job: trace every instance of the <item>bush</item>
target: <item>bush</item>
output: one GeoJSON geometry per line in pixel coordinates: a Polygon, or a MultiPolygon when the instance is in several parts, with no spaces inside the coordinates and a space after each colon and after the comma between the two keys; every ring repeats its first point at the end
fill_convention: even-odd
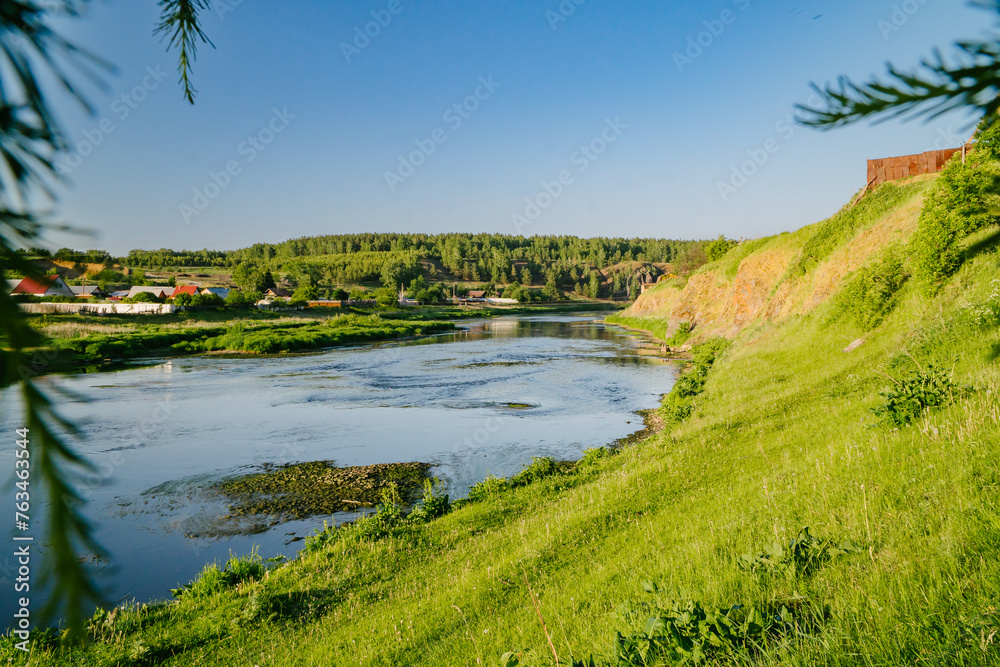
{"type": "Polygon", "coordinates": [[[739,244],[737,241],[725,238],[721,233],[717,239],[707,243],[704,249],[709,261],[716,261],[723,258],[732,248],[739,244]]]}
{"type": "Polygon", "coordinates": [[[423,497],[408,516],[406,520],[414,522],[426,522],[446,514],[452,509],[448,494],[439,494],[440,481],[435,478],[425,480],[423,497]]]}
{"type": "Polygon", "coordinates": [[[513,487],[517,487],[527,485],[553,475],[559,472],[559,468],[557,462],[552,457],[532,457],[532,463],[511,479],[509,484],[513,487]]]}
{"type": "Polygon", "coordinates": [[[694,398],[703,392],[710,369],[717,357],[730,344],[727,339],[720,337],[715,337],[694,347],[692,353],[692,361],[675,383],[662,405],[662,413],[667,420],[675,422],[682,421],[692,414],[694,407],[694,398]]]}
{"type": "MultiPolygon", "coordinates": [[[[773,609],[755,608],[737,604],[721,609],[707,607],[698,600],[682,599],[658,601],[651,609],[651,614],[640,632],[629,636],[618,633],[614,645],[616,664],[620,666],[676,665],[710,663],[717,664],[738,664],[737,656],[745,658],[760,652],[768,640],[791,632],[794,628],[792,616],[787,608],[773,609]]],[[[658,587],[653,582],[644,582],[643,587],[652,594],[658,594],[658,587]]]]}
{"type": "Polygon", "coordinates": [[[266,569],[264,564],[255,547],[250,554],[242,558],[231,555],[224,569],[220,569],[217,563],[212,563],[205,567],[195,580],[177,589],[172,589],[173,597],[203,597],[234,588],[245,582],[257,581],[262,578],[266,569]]]}
{"type": "Polygon", "coordinates": [[[895,305],[895,296],[905,283],[909,276],[897,254],[890,250],[879,259],[860,268],[848,282],[841,295],[841,306],[861,328],[868,329],[876,327],[895,305]]]}
{"type": "Polygon", "coordinates": [[[1000,138],[1000,123],[993,123],[991,127],[980,126],[979,141],[964,163],[957,153],[944,169],[926,200],[912,244],[918,274],[928,292],[933,293],[962,265],[965,256],[959,243],[970,234],[1000,221],[997,205],[1000,201],[1000,165],[996,147],[1000,138]]]}
{"type": "Polygon", "coordinates": [[[247,308],[255,306],[257,302],[262,299],[262,293],[254,291],[247,291],[232,289],[225,301],[225,305],[229,307],[238,308],[247,308]]]}
{"type": "Polygon", "coordinates": [[[130,303],[162,303],[163,299],[152,294],[152,293],[143,291],[132,297],[125,299],[125,302],[130,303]]]}
{"type": "Polygon", "coordinates": [[[920,369],[908,377],[895,382],[894,386],[880,393],[884,402],[870,411],[883,422],[895,426],[905,426],[932,408],[943,406],[951,403],[957,395],[965,394],[972,388],[956,385],[943,369],[939,369],[929,365],[926,370],[920,369]]]}
{"type": "Polygon", "coordinates": [[[680,323],[672,336],[665,341],[671,347],[681,346],[690,338],[693,327],[691,322],[686,321],[680,323]]]}
{"type": "Polygon", "coordinates": [[[492,475],[488,475],[483,480],[470,488],[466,499],[471,502],[494,498],[498,497],[509,486],[506,479],[497,477],[492,475]]]}
{"type": "Polygon", "coordinates": [[[212,293],[204,294],[202,292],[191,297],[190,306],[199,307],[213,307],[218,308],[225,305],[225,301],[217,295],[212,293]]]}
{"type": "Polygon", "coordinates": [[[780,574],[789,578],[810,576],[821,566],[838,557],[861,552],[851,541],[845,541],[835,546],[832,540],[819,539],[812,535],[808,527],[799,531],[798,535],[786,545],[778,542],[767,544],[756,554],[743,554],[738,564],[741,569],[753,574],[780,574]]]}

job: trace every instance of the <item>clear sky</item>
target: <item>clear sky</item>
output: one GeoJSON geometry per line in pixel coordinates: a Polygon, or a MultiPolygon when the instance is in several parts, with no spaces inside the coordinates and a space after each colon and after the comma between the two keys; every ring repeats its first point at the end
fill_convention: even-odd
{"type": "Polygon", "coordinates": [[[880,73],[887,59],[907,67],[939,45],[948,54],[953,41],[982,35],[993,17],[958,0],[631,0],[439,0],[431,3],[408,0],[215,0],[203,23],[216,48],[201,47],[195,67],[196,105],[187,105],[177,84],[175,58],[152,33],[159,14],[155,0],[112,0],[95,3],[84,18],[60,25],[72,39],[117,65],[106,93],[92,92],[97,114],[89,117],[65,106],[64,119],[79,152],[65,165],[71,183],[57,205],[61,220],[96,231],[94,237],[52,239],[55,244],[125,253],[132,248],[232,248],[308,235],[375,231],[557,234],[686,238],[755,237],[798,228],[832,214],[865,184],[865,159],[957,145],[972,132],[970,116],[952,115],[929,122],[867,124],[823,133],[788,123],[794,103],[808,100],[810,83],[880,73]],[[742,165],[749,178],[732,176],[742,165]]]}

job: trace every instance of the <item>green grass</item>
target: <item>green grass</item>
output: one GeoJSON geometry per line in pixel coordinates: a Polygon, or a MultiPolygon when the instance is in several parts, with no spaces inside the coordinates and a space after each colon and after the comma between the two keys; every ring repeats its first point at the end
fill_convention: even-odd
{"type": "Polygon", "coordinates": [[[606,322],[623,326],[627,328],[645,331],[662,341],[666,341],[670,337],[668,334],[669,326],[669,322],[663,319],[640,317],[615,314],[605,318],[606,322]]]}
{"type": "MultiPolygon", "coordinates": [[[[617,664],[616,651],[646,646],[650,664],[675,664],[682,652],[703,644],[711,665],[997,665],[1000,661],[1000,353],[1000,253],[992,246],[978,253],[931,299],[907,282],[895,295],[896,305],[873,330],[865,331],[832,300],[806,316],[748,327],[713,360],[690,414],[654,438],[571,467],[540,463],[516,482],[495,480],[480,487],[477,498],[430,522],[390,522],[332,537],[299,558],[270,568],[267,574],[216,589],[220,577],[212,573],[208,594],[149,606],[128,606],[94,618],[90,647],[61,648],[50,642],[36,645],[31,665],[495,665],[509,651],[508,664],[553,665],[552,644],[562,664],[593,657],[597,665],[617,664]],[[973,387],[895,427],[874,415],[895,383],[929,368],[945,369],[954,385],[973,387]],[[867,342],[848,354],[842,348],[863,334],[867,342]],[[666,639],[657,629],[674,628],[682,639],[666,639]]],[[[0,646],[0,657],[27,664],[8,638],[0,646]]]]}
{"type": "Polygon", "coordinates": [[[58,320],[62,326],[50,324],[51,346],[56,352],[50,371],[71,370],[77,366],[155,356],[171,356],[212,352],[267,354],[313,350],[341,345],[396,339],[453,330],[454,323],[431,320],[384,319],[378,315],[346,313],[320,319],[308,318],[276,318],[258,317],[253,312],[251,317],[219,321],[223,326],[196,326],[214,321],[195,320],[195,326],[179,326],[176,321],[165,324],[154,321],[126,320],[123,327],[78,317],[68,320],[58,320]],[[64,331],[67,322],[71,323],[72,332],[64,331]],[[110,329],[110,333],[94,333],[100,331],[110,329]]]}

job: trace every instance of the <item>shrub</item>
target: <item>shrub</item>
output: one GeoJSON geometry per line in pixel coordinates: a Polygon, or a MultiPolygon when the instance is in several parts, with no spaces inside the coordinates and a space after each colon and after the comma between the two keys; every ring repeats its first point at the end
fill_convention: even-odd
{"type": "Polygon", "coordinates": [[[723,258],[732,248],[739,244],[737,241],[725,238],[721,233],[718,238],[710,242],[705,245],[705,252],[709,261],[716,261],[723,258]]]}
{"type": "Polygon", "coordinates": [[[173,597],[203,597],[234,588],[245,582],[256,581],[263,577],[266,568],[255,546],[250,554],[242,558],[231,555],[224,569],[220,569],[217,563],[211,563],[205,567],[195,580],[177,589],[172,589],[173,597]]]}
{"type": "Polygon", "coordinates": [[[818,539],[811,534],[809,528],[805,527],[787,545],[777,542],[764,545],[761,551],[754,554],[743,554],[738,564],[742,570],[753,573],[781,574],[790,578],[811,575],[821,566],[837,557],[860,552],[851,541],[845,541],[836,546],[831,540],[818,539]]]}
{"type": "Polygon", "coordinates": [[[692,361],[675,383],[662,405],[662,413],[666,420],[676,422],[684,420],[694,411],[694,398],[703,392],[709,372],[717,357],[730,344],[727,339],[720,337],[714,337],[694,347],[692,353],[692,361]]]}
{"type": "Polygon", "coordinates": [[[681,346],[691,337],[693,327],[691,322],[685,321],[680,323],[672,336],[666,340],[667,344],[672,347],[681,346]]]}
{"type": "MultiPolygon", "coordinates": [[[[736,605],[721,609],[707,607],[699,601],[684,598],[675,600],[658,601],[641,631],[626,637],[618,632],[614,645],[615,657],[618,665],[640,667],[663,664],[698,664],[708,661],[726,661],[725,664],[735,664],[738,657],[746,657],[759,652],[770,638],[782,635],[794,629],[791,614],[786,607],[772,610],[736,605]]],[[[655,583],[643,582],[643,588],[655,595],[659,592],[655,583]]]]}
{"type": "Polygon", "coordinates": [[[965,257],[959,243],[970,234],[1000,221],[997,206],[1000,201],[1000,165],[996,147],[1000,138],[1000,123],[994,123],[989,127],[981,125],[979,141],[964,163],[957,153],[943,171],[926,199],[912,243],[912,249],[916,262],[917,273],[924,282],[926,291],[933,293],[958,269],[965,257]]]}
{"type": "Polygon", "coordinates": [[[905,283],[909,276],[895,251],[890,250],[882,255],[879,259],[862,266],[847,283],[840,297],[842,307],[858,325],[865,329],[871,329],[879,324],[895,305],[895,296],[905,283]]]}
{"type": "Polygon", "coordinates": [[[162,303],[163,299],[153,295],[152,293],[143,291],[132,297],[125,299],[126,302],[131,303],[162,303]]]}
{"type": "Polygon", "coordinates": [[[470,488],[467,496],[467,500],[472,502],[497,497],[500,493],[508,488],[508,483],[506,479],[497,477],[492,475],[488,475],[483,480],[470,488]]]}
{"type": "Polygon", "coordinates": [[[407,517],[407,521],[418,522],[426,522],[448,513],[451,509],[449,494],[439,494],[440,481],[436,478],[424,480],[424,493],[421,500],[407,517]]]}
{"type": "Polygon", "coordinates": [[[515,476],[511,478],[510,483],[512,487],[524,486],[553,475],[559,472],[559,467],[555,459],[548,457],[532,457],[532,463],[515,476]]]}
{"type": "Polygon", "coordinates": [[[870,410],[880,421],[896,426],[905,426],[932,408],[943,406],[951,403],[956,395],[968,392],[970,388],[956,385],[943,369],[939,369],[929,365],[926,370],[920,369],[902,380],[895,381],[896,385],[880,393],[883,399],[883,403],[870,410]]]}

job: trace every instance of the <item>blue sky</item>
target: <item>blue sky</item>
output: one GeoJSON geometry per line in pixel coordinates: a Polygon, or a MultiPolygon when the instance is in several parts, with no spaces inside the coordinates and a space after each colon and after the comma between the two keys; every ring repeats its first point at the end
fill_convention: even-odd
{"type": "Polygon", "coordinates": [[[809,83],[880,73],[887,59],[908,67],[935,47],[978,35],[991,26],[991,16],[958,0],[718,0],[694,2],[582,0],[496,1],[332,0],[216,0],[203,25],[217,48],[201,47],[194,74],[199,97],[188,106],[177,84],[174,57],[152,33],[159,14],[154,0],[96,2],[85,18],[60,25],[69,37],[119,66],[106,93],[92,92],[97,114],[88,117],[66,104],[63,117],[77,151],[65,165],[70,182],[57,205],[61,220],[95,231],[94,237],[52,237],[56,245],[106,248],[119,255],[133,248],[232,248],[308,235],[373,231],[556,234],[685,238],[755,237],[798,228],[832,214],[865,184],[865,159],[956,145],[971,132],[971,117],[953,114],[930,122],[888,123],[819,132],[788,123],[794,104],[809,99],[809,83]],[[751,177],[731,180],[742,164],[751,177]]]}

